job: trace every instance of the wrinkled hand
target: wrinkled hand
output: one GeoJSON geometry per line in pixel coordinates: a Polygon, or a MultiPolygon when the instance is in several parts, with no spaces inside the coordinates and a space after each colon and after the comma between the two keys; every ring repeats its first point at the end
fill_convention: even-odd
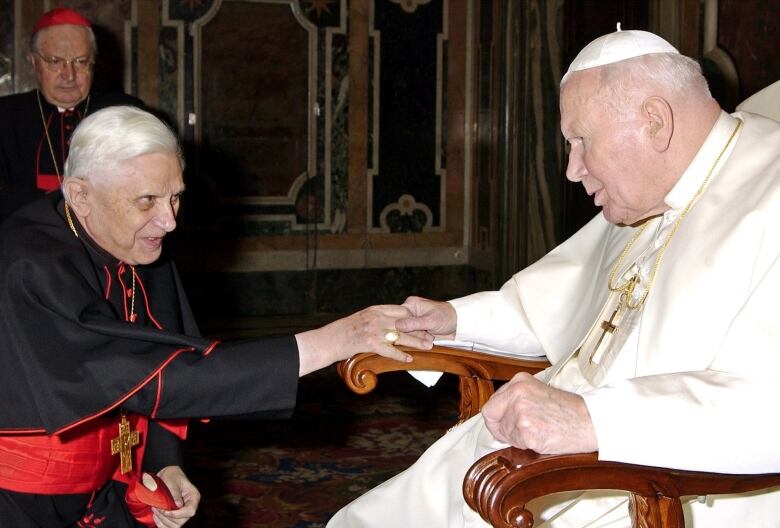
{"type": "Polygon", "coordinates": [[[303,375],[341,360],[346,359],[360,352],[373,352],[403,362],[411,362],[411,357],[393,345],[403,345],[416,348],[430,348],[429,340],[424,333],[400,333],[400,338],[392,345],[385,340],[385,335],[388,330],[396,329],[396,321],[400,318],[410,316],[409,312],[405,307],[397,305],[377,305],[365,309],[317,329],[301,333],[296,335],[300,360],[299,374],[303,375]]]}
{"type": "MultiPolygon", "coordinates": [[[[453,306],[446,302],[435,301],[420,297],[409,296],[402,305],[409,310],[410,316],[399,320],[395,327],[404,332],[424,332],[431,344],[434,337],[454,340],[457,323],[457,314],[453,306]]],[[[431,347],[427,345],[426,349],[431,347]]]]}
{"type": "Polygon", "coordinates": [[[167,485],[179,509],[170,511],[165,511],[152,507],[153,517],[157,527],[162,528],[176,528],[181,526],[194,516],[197,510],[201,496],[197,488],[193,485],[179,466],[168,466],[160,470],[157,474],[167,485]]]}
{"type": "Polygon", "coordinates": [[[497,440],[522,449],[529,449],[542,454],[559,454],[592,452],[599,448],[591,419],[583,398],[579,395],[550,387],[527,373],[519,373],[497,391],[483,407],[482,414],[487,428],[497,440]]]}

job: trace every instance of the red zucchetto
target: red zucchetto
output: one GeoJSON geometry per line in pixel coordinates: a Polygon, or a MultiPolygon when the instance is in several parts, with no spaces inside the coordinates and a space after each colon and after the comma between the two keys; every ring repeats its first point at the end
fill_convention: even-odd
{"type": "Polygon", "coordinates": [[[77,25],[91,27],[90,22],[83,16],[77,12],[70,9],[60,7],[51,10],[43,14],[38,20],[33,29],[33,34],[48,27],[60,25],[77,25]]]}

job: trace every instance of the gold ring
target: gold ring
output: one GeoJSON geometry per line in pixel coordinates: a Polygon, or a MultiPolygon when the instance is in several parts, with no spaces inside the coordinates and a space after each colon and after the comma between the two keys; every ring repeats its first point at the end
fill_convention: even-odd
{"type": "Polygon", "coordinates": [[[386,329],[384,336],[385,341],[390,344],[394,344],[396,342],[400,339],[400,334],[397,330],[393,329],[386,329]]]}

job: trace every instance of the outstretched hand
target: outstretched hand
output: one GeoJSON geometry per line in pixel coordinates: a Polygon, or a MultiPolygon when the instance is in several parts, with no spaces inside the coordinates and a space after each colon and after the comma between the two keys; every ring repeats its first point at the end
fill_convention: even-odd
{"type": "Polygon", "coordinates": [[[431,338],[425,332],[397,332],[397,340],[390,342],[387,337],[395,338],[394,330],[399,330],[396,324],[399,319],[409,317],[410,313],[407,308],[397,305],[378,305],[367,308],[317,329],[297,334],[300,363],[299,374],[303,375],[341,360],[346,359],[360,352],[373,352],[403,362],[410,362],[412,357],[398,349],[397,344],[416,348],[431,349],[431,338]]]}
{"type": "Polygon", "coordinates": [[[158,528],[177,528],[183,525],[196,514],[201,496],[198,490],[187,477],[180,466],[168,466],[160,470],[157,475],[166,483],[179,509],[168,511],[152,508],[154,520],[158,528]]]}
{"type": "Polygon", "coordinates": [[[550,387],[527,373],[522,372],[516,375],[496,392],[483,407],[482,414],[487,428],[497,440],[522,449],[530,449],[541,454],[559,454],[593,452],[599,449],[591,418],[583,398],[576,394],[550,387]]]}

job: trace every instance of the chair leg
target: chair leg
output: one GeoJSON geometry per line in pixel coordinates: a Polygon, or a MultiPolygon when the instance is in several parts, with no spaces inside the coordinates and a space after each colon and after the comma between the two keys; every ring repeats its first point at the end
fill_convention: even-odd
{"type": "Polygon", "coordinates": [[[685,528],[684,516],[680,500],[678,499],[660,496],[646,496],[635,494],[631,494],[629,504],[629,511],[632,518],[632,525],[636,528],[685,528]]]}

